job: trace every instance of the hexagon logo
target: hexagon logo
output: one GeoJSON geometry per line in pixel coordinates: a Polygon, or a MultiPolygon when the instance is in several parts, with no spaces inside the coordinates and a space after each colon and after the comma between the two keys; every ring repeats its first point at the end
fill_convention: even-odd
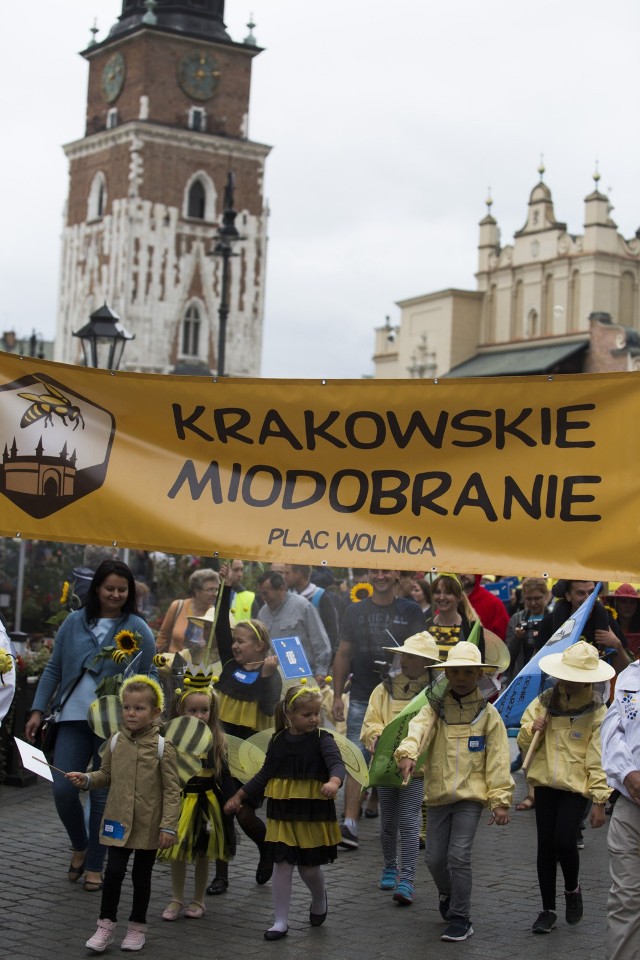
{"type": "Polygon", "coordinates": [[[104,483],[115,432],[115,419],[110,412],[47,375],[36,373],[0,387],[0,441],[4,446],[0,471],[0,492],[31,517],[40,519],[55,513],[99,488],[104,483]]]}

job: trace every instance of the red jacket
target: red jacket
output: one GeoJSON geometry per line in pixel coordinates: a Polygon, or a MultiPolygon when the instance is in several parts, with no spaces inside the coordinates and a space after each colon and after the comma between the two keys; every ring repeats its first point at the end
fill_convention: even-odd
{"type": "Polygon", "coordinates": [[[475,610],[484,628],[493,632],[503,640],[505,639],[509,616],[503,603],[480,584],[481,575],[475,575],[475,585],[471,593],[466,596],[475,610]]]}

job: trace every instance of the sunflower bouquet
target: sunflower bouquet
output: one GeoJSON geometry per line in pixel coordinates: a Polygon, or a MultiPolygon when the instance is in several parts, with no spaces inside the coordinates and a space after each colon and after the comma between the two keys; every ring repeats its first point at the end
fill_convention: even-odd
{"type": "Polygon", "coordinates": [[[142,636],[139,632],[128,629],[122,629],[113,637],[113,644],[105,645],[96,656],[94,662],[104,659],[111,659],[116,663],[123,666],[123,672],[114,676],[104,677],[96,689],[97,697],[117,694],[127,674],[130,670],[133,661],[141,649],[142,636]]]}

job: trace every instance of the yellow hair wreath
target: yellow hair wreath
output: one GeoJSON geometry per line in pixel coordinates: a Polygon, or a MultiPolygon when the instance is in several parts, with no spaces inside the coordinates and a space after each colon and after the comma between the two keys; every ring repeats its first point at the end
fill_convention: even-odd
{"type": "Polygon", "coordinates": [[[136,674],[126,679],[121,686],[119,693],[119,697],[122,703],[124,694],[129,686],[134,683],[142,683],[147,685],[153,689],[156,699],[156,705],[161,711],[164,707],[164,695],[161,687],[154,679],[146,675],[140,674],[136,674]]]}

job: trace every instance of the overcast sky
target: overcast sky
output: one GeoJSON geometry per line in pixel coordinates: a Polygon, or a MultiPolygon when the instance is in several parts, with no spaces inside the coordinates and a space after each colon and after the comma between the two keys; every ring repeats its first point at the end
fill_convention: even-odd
{"type": "MultiPolygon", "coordinates": [[[[614,218],[627,238],[640,226],[637,177],[638,137],[637,58],[640,12],[637,0],[481,0],[437,4],[419,0],[226,0],[226,22],[233,40],[244,40],[251,11],[258,43],[266,48],[254,61],[250,137],[274,146],[267,163],[266,194],[270,209],[263,376],[353,378],[372,372],[373,328],[399,316],[395,301],[452,286],[473,289],[478,227],[490,184],[504,244],[523,223],[541,152],[558,217],[574,234],[583,231],[583,199],[591,190],[596,158],[601,172],[600,188],[611,194],[614,218]]],[[[72,0],[24,3],[3,10],[0,68],[0,100],[3,120],[0,326],[26,336],[33,328],[47,337],[54,336],[63,203],[67,187],[67,163],[60,145],[83,136],[88,65],[76,53],[87,45],[95,16],[102,40],[122,9],[120,0],[72,0]]]]}

